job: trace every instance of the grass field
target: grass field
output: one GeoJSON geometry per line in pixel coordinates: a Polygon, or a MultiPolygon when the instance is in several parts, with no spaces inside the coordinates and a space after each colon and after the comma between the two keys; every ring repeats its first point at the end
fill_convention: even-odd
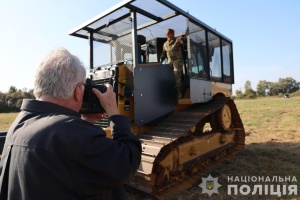
{"type": "Polygon", "coordinates": [[[16,117],[18,113],[0,113],[0,131],[7,131],[9,127],[13,121],[16,117]]]}
{"type": "MultiPolygon", "coordinates": [[[[234,199],[300,199],[299,195],[300,191],[300,97],[295,97],[287,99],[283,98],[269,98],[260,98],[253,100],[235,100],[238,110],[243,121],[246,132],[246,142],[245,149],[233,160],[227,161],[215,169],[210,172],[211,176],[218,179],[218,183],[222,185],[218,190],[218,194],[213,194],[210,198],[207,193],[202,194],[202,190],[199,186],[195,186],[188,190],[181,192],[167,199],[172,200],[187,200],[210,199],[222,199],[227,200],[234,199]],[[264,190],[262,195],[257,194],[241,195],[228,195],[227,190],[229,184],[236,184],[240,186],[246,184],[250,187],[252,193],[254,185],[275,185],[274,191],[276,191],[276,185],[280,185],[281,189],[285,185],[297,185],[298,196],[287,195],[289,191],[287,189],[287,194],[280,197],[276,195],[265,195],[264,190]],[[246,183],[240,182],[228,183],[228,177],[255,177],[287,177],[296,178],[297,182],[288,181],[286,182],[251,182],[246,183]]],[[[15,113],[5,114],[0,114],[0,130],[6,130],[16,115],[15,113]]],[[[153,199],[147,195],[138,192],[134,190],[129,190],[129,199],[153,199]]],[[[199,184],[202,182],[200,179],[199,184]]],[[[207,178],[208,175],[203,178],[207,178]]]]}

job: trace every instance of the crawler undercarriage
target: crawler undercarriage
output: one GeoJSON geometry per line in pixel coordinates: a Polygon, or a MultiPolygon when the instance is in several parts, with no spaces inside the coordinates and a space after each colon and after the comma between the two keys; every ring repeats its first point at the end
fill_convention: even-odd
{"type": "Polygon", "coordinates": [[[204,104],[196,104],[184,110],[172,114],[155,128],[139,136],[143,147],[142,162],[135,176],[130,180],[129,185],[152,194],[158,198],[162,199],[172,194],[186,189],[196,184],[204,176],[224,160],[232,158],[238,152],[244,148],[245,136],[243,125],[235,105],[231,98],[221,97],[204,104]]]}

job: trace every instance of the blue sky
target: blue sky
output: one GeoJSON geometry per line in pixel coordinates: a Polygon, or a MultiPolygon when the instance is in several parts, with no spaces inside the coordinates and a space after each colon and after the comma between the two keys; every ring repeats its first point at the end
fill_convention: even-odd
{"type": "MultiPolygon", "coordinates": [[[[169,1],[225,35],[233,41],[233,46],[235,73],[235,83],[232,91],[243,88],[246,81],[250,80],[255,91],[258,80],[264,80],[276,82],[280,78],[292,77],[300,83],[300,4],[300,0],[199,0],[169,0],[169,1]]],[[[58,47],[64,47],[77,56],[88,66],[88,41],[67,35],[68,33],[79,25],[89,20],[93,17],[120,2],[120,0],[59,0],[44,1],[36,0],[28,0],[24,1],[16,0],[0,0],[0,92],[7,92],[10,86],[14,86],[20,89],[32,89],[34,73],[41,59],[52,49],[58,47]]]]}

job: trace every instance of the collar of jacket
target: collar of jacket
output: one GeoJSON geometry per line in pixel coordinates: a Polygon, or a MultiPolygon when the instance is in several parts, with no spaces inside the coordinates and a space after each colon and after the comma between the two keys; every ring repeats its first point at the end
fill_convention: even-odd
{"type": "Polygon", "coordinates": [[[79,117],[82,116],[77,112],[68,108],[61,106],[60,105],[44,101],[35,100],[31,99],[23,99],[21,110],[29,111],[30,112],[49,113],[59,113],[67,115],[71,115],[79,117]]]}

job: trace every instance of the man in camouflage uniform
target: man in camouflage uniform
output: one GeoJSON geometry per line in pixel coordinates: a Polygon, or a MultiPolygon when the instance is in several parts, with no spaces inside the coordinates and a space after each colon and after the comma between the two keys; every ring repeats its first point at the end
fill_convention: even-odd
{"type": "Polygon", "coordinates": [[[174,75],[176,83],[176,87],[178,92],[178,98],[182,98],[182,82],[181,77],[183,73],[183,57],[181,47],[183,43],[181,36],[176,38],[175,38],[173,29],[168,29],[166,33],[167,39],[163,46],[163,52],[161,56],[161,62],[163,62],[167,57],[169,63],[173,68],[174,75]]]}

